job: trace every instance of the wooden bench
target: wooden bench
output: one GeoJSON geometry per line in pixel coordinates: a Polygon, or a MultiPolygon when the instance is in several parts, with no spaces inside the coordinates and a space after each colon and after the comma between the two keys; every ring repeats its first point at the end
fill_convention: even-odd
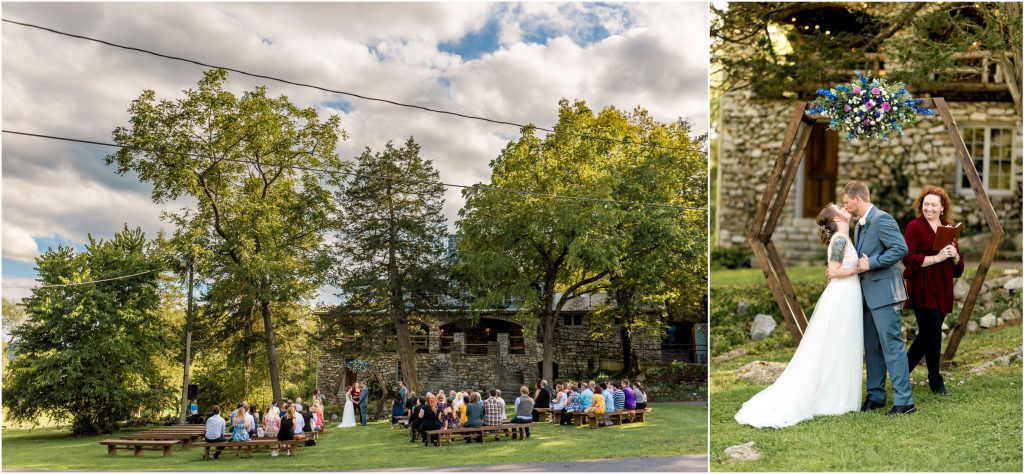
{"type": "Polygon", "coordinates": [[[526,439],[526,428],[538,425],[534,422],[517,424],[513,423],[504,423],[500,425],[487,425],[479,427],[463,427],[452,429],[444,429],[432,430],[426,431],[431,440],[435,436],[439,437],[437,446],[441,446],[446,439],[450,444],[454,442],[453,435],[462,435],[462,442],[471,437],[475,437],[479,436],[482,441],[486,438],[485,433],[494,432],[496,439],[503,433],[507,436],[513,434],[517,434],[519,439],[523,440],[526,439]]]}
{"type": "Polygon", "coordinates": [[[204,437],[204,434],[196,434],[188,432],[165,431],[155,430],[127,434],[122,437],[123,439],[142,440],[169,440],[182,443],[182,448],[185,449],[189,447],[192,442],[204,437]]]}
{"type": "Polygon", "coordinates": [[[117,451],[117,447],[122,446],[126,448],[134,448],[134,456],[141,456],[144,448],[162,449],[164,458],[171,455],[171,448],[179,441],[171,440],[149,440],[127,439],[109,439],[98,442],[102,445],[108,446],[108,456],[116,456],[117,451]]]}
{"type": "Polygon", "coordinates": [[[285,449],[289,456],[291,456],[294,448],[304,445],[305,439],[299,439],[284,441],[280,441],[275,438],[259,438],[246,441],[242,441],[234,442],[230,441],[216,442],[208,442],[204,441],[192,444],[195,446],[204,448],[203,460],[208,460],[210,457],[210,449],[219,447],[230,448],[235,448],[235,453],[237,457],[244,450],[247,456],[251,458],[253,451],[260,451],[262,447],[267,450],[280,449],[285,449]]]}
{"type": "Polygon", "coordinates": [[[541,422],[557,423],[556,412],[550,408],[534,408],[539,413],[539,417],[541,422]]]}
{"type": "Polygon", "coordinates": [[[588,423],[591,429],[596,429],[603,424],[598,423],[599,418],[606,417],[614,424],[622,424],[626,422],[645,422],[644,414],[651,411],[650,407],[640,410],[629,410],[613,411],[598,415],[592,413],[586,414],[588,419],[588,423]]]}
{"type": "Polygon", "coordinates": [[[404,427],[408,428],[409,419],[409,415],[401,415],[399,416],[395,416],[396,423],[392,424],[391,427],[393,428],[398,425],[402,425],[404,427]]]}

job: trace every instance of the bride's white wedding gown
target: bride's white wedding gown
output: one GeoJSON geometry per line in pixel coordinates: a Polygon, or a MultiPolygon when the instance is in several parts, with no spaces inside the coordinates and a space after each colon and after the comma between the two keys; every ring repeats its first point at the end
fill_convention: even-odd
{"type": "Polygon", "coordinates": [[[343,412],[342,421],[339,425],[338,428],[352,427],[356,426],[354,411],[354,406],[353,401],[350,394],[346,393],[346,401],[343,412]]]}
{"type": "MultiPolygon", "coordinates": [[[[831,280],[817,302],[801,341],[788,366],[775,382],[746,402],[735,416],[737,422],[759,428],[767,427],[782,428],[822,415],[837,415],[858,410],[861,392],[863,355],[863,306],[859,276],[855,274],[849,277],[831,280]]],[[[842,263],[844,269],[857,266],[857,256],[852,240],[845,236],[848,241],[842,263]]],[[[829,246],[830,253],[838,236],[833,236],[829,246]]]]}

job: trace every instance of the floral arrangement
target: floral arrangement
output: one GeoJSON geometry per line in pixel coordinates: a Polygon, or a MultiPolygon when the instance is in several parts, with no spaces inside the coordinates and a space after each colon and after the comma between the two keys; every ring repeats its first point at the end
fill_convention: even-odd
{"type": "Polygon", "coordinates": [[[830,128],[846,135],[847,141],[861,138],[888,140],[891,133],[896,132],[902,134],[904,125],[912,125],[916,123],[919,115],[934,115],[934,111],[920,106],[923,101],[912,98],[902,83],[890,83],[882,79],[872,78],[856,71],[857,80],[847,84],[838,85],[830,89],[818,89],[817,96],[807,114],[819,114],[830,119],[830,128]]]}
{"type": "Polygon", "coordinates": [[[371,365],[370,363],[361,359],[352,359],[345,362],[344,365],[346,368],[354,372],[364,372],[370,369],[371,365]]]}

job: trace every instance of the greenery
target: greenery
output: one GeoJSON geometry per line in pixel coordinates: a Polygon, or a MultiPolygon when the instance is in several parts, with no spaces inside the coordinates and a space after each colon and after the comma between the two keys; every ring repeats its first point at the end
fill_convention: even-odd
{"type": "Polygon", "coordinates": [[[750,249],[744,245],[736,245],[729,247],[717,247],[711,250],[711,262],[712,268],[724,268],[728,269],[751,268],[752,258],[752,253],[750,249]]]}
{"type": "Polygon", "coordinates": [[[105,448],[97,442],[110,436],[72,437],[65,428],[47,428],[31,430],[6,429],[2,439],[4,469],[37,470],[140,471],[328,471],[397,468],[425,468],[435,466],[584,460],[617,457],[703,455],[707,448],[707,409],[671,403],[654,403],[646,423],[607,427],[594,430],[545,424],[532,429],[531,439],[523,442],[507,440],[468,445],[458,443],[438,448],[410,444],[406,430],[391,429],[389,422],[371,423],[365,428],[338,429],[331,422],[315,447],[300,448],[295,458],[271,457],[265,452],[255,454],[252,459],[224,455],[218,460],[202,461],[202,451],[196,447],[184,451],[176,447],[171,457],[163,458],[155,451],[146,451],[142,458],[123,453],[113,458],[107,456],[105,448]]]}
{"type": "Polygon", "coordinates": [[[208,286],[209,314],[221,314],[223,328],[231,328],[226,338],[234,348],[234,364],[248,373],[252,364],[252,346],[263,340],[273,398],[282,399],[272,306],[290,304],[312,295],[324,280],[331,261],[323,235],[330,225],[335,202],[325,186],[337,181],[299,168],[344,169],[335,149],[339,137],[344,138],[337,115],[320,122],[315,108],[298,109],[285,96],[270,98],[262,86],[237,97],[225,89],[227,71],[213,70],[205,72],[195,89],[184,90],[184,99],[158,100],[153,90],[146,90],[130,105],[130,127],[118,127],[112,134],[120,149],[107,157],[107,164],[116,163],[118,174],[137,173],[140,180],[153,184],[152,200],[162,204],[186,195],[196,200],[196,207],[163,214],[177,228],[173,239],[178,254],[196,266],[201,282],[208,286]]]}
{"type": "MultiPolygon", "coordinates": [[[[475,295],[477,308],[503,307],[513,300],[536,321],[542,342],[543,378],[551,380],[556,322],[560,310],[570,298],[589,292],[611,289],[626,307],[644,305],[639,296],[656,297],[661,305],[666,301],[680,313],[702,308],[706,285],[704,258],[706,241],[706,158],[685,122],[657,123],[642,108],[628,114],[611,107],[596,114],[582,102],[572,104],[564,100],[559,103],[559,121],[553,132],[540,139],[532,127],[523,128],[520,139],[510,142],[492,164],[491,185],[477,185],[464,191],[466,206],[460,211],[457,277],[475,295]],[[611,204],[599,200],[641,201],[676,207],[611,204]],[[549,199],[542,194],[572,196],[580,199],[549,199]],[[593,140],[585,136],[609,137],[614,140],[593,140]],[[521,192],[538,193],[524,197],[521,192]]],[[[636,317],[641,311],[608,315],[624,321],[628,331],[651,325],[650,320],[636,317]]],[[[628,348],[629,334],[622,334],[628,348]]]]}
{"type": "MultiPolygon", "coordinates": [[[[725,90],[751,87],[761,97],[792,96],[794,92],[807,92],[847,79],[848,74],[874,62],[876,53],[885,53],[885,63],[900,63],[899,69],[887,68],[888,76],[915,88],[969,78],[972,73],[962,68],[965,64],[958,53],[987,53],[1002,66],[1004,81],[1019,90],[1021,83],[1021,3],[867,3],[841,2],[832,4],[789,2],[760,2],[756,3],[730,3],[727,9],[712,8],[712,52],[716,76],[725,90]]],[[[1020,92],[1011,95],[1020,114],[1020,92]]]]}
{"type": "Polygon", "coordinates": [[[711,471],[993,471],[1020,472],[1022,468],[1022,393],[1020,360],[1008,366],[996,365],[982,375],[970,376],[969,368],[1021,346],[1021,328],[1020,323],[965,336],[958,353],[957,364],[945,377],[951,395],[944,397],[931,394],[927,387],[926,370],[922,363],[913,374],[915,400],[920,412],[909,416],[890,418],[879,412],[849,414],[831,417],[820,417],[783,429],[756,429],[736,423],[732,418],[743,403],[765,387],[740,380],[732,373],[735,369],[754,360],[787,361],[792,355],[792,348],[770,349],[711,366],[711,471]],[[724,453],[724,448],[753,441],[763,456],[761,460],[744,462],[730,460],[724,453]]]}
{"type": "MultiPolygon", "coordinates": [[[[384,322],[396,335],[402,378],[411,391],[421,391],[410,334],[410,309],[434,307],[444,293],[447,270],[442,259],[446,227],[443,213],[444,189],[437,171],[430,161],[419,157],[420,146],[410,137],[401,148],[387,142],[383,152],[374,153],[368,148],[357,158],[354,176],[345,183],[345,189],[337,193],[341,210],[339,218],[340,237],[336,246],[336,277],[347,299],[345,310],[387,315],[384,322]]],[[[379,336],[359,345],[361,357],[367,357],[383,348],[379,336]]],[[[364,326],[353,326],[362,331],[364,326]]]]}
{"type": "Polygon", "coordinates": [[[137,411],[161,409],[173,403],[172,392],[158,362],[170,356],[170,321],[160,309],[160,272],[163,266],[159,243],[148,242],[140,229],[130,229],[126,227],[109,240],[96,240],[90,235],[84,253],[62,245],[36,258],[40,282],[43,286],[35,288],[23,303],[28,318],[13,330],[18,342],[17,356],[4,373],[3,400],[6,417],[14,421],[34,422],[44,415],[72,419],[72,433],[81,434],[109,432],[137,411]],[[76,284],[121,275],[135,275],[130,277],[94,283],[76,284]]]}

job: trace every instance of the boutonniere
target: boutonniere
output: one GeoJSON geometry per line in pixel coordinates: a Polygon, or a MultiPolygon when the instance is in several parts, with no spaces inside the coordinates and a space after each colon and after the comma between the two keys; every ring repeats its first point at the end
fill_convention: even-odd
{"type": "Polygon", "coordinates": [[[867,225],[868,224],[868,220],[866,216],[859,218],[858,225],[862,226],[863,227],[867,225]]]}

